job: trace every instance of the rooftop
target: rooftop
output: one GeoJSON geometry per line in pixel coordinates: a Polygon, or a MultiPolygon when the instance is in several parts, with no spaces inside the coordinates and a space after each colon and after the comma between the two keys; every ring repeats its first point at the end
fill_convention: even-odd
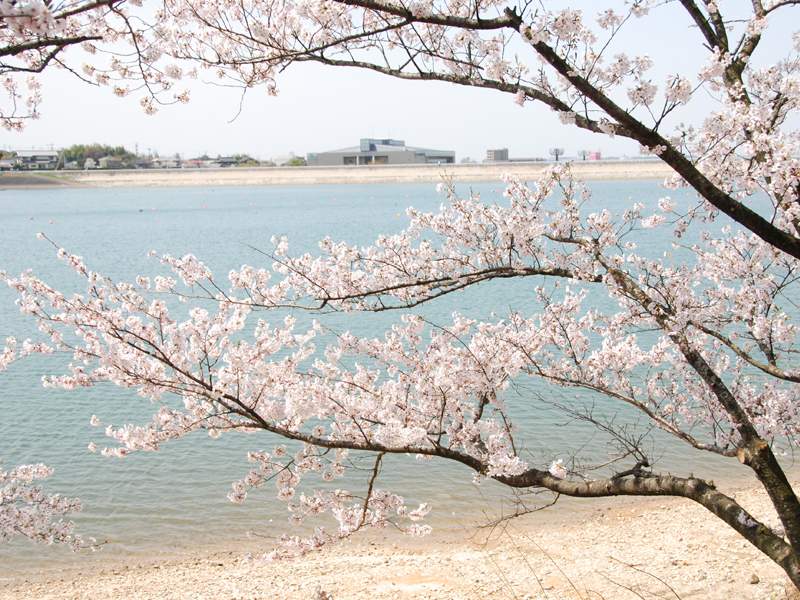
{"type": "Polygon", "coordinates": [[[360,140],[360,145],[330,151],[326,153],[333,154],[356,154],[362,152],[396,152],[400,151],[417,152],[450,152],[419,147],[407,146],[403,140],[383,139],[372,139],[366,138],[360,140]]]}

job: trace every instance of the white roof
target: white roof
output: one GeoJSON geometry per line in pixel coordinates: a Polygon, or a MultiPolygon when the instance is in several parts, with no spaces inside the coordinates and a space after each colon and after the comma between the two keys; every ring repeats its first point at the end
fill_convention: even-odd
{"type": "Polygon", "coordinates": [[[29,157],[44,156],[58,158],[60,152],[52,150],[23,150],[19,151],[16,151],[16,157],[29,157]]]}
{"type": "Polygon", "coordinates": [[[440,150],[431,149],[409,146],[401,146],[378,144],[374,144],[375,150],[366,151],[362,151],[360,146],[356,146],[325,152],[322,154],[359,154],[369,152],[417,152],[443,154],[454,154],[454,151],[440,150]]]}

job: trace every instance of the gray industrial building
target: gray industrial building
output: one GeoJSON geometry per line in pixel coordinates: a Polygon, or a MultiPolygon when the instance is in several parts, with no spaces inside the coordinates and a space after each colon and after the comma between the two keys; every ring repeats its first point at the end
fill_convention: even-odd
{"type": "Polygon", "coordinates": [[[491,163],[498,162],[505,162],[509,161],[509,155],[508,148],[503,148],[501,149],[488,149],[486,154],[486,158],[485,162],[491,163]]]}
{"type": "Polygon", "coordinates": [[[374,165],[432,164],[450,164],[455,163],[455,152],[436,150],[407,146],[403,140],[383,139],[360,139],[360,145],[343,149],[320,153],[307,153],[307,166],[374,165]]]}

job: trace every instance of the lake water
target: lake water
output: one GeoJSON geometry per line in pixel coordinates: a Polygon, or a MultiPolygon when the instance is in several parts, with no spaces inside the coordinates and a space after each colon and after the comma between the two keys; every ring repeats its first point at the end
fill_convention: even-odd
{"type": "MultiPolygon", "coordinates": [[[[406,206],[435,211],[442,200],[432,184],[387,184],[383,185],[190,188],[25,190],[0,191],[0,268],[13,276],[29,268],[63,292],[81,291],[79,280],[56,258],[53,246],[35,236],[40,231],[69,252],[81,255],[90,269],[130,282],[136,274],[151,275],[164,272],[156,259],[145,257],[150,250],[176,255],[195,254],[220,277],[246,263],[269,267],[271,261],[250,248],[270,249],[272,235],[287,235],[292,253],[317,250],[316,243],[326,236],[359,244],[371,243],[379,234],[399,232],[407,223],[406,206]]],[[[87,450],[87,444],[107,445],[101,429],[89,426],[93,413],[106,423],[147,422],[155,407],[132,392],[107,385],[68,392],[41,388],[41,375],[63,373],[63,358],[38,357],[15,364],[0,374],[0,457],[5,468],[40,461],[54,468],[56,473],[44,482],[47,491],[83,499],[84,511],[75,517],[79,533],[107,541],[101,556],[126,559],[159,551],[176,551],[242,540],[248,530],[269,536],[287,531],[285,504],[277,501],[270,485],[250,494],[241,506],[226,500],[231,483],[248,473],[247,451],[267,449],[280,441],[267,434],[227,434],[216,440],[200,432],[151,453],[138,452],[123,460],[104,458],[87,450]]],[[[490,485],[476,491],[468,469],[441,461],[416,462],[412,457],[392,457],[385,466],[382,486],[407,497],[409,506],[428,501],[436,507],[429,521],[435,526],[450,527],[449,514],[472,515],[498,498],[499,490],[490,485]]],[[[443,323],[454,309],[483,320],[509,310],[534,311],[531,280],[487,285],[419,311],[443,323]]],[[[559,414],[532,410],[522,397],[514,399],[514,413],[532,453],[566,450],[592,439],[592,430],[554,427],[566,420],[559,414]]],[[[72,555],[62,548],[44,548],[21,539],[0,548],[0,570],[47,569],[96,560],[87,553],[72,555]]],[[[600,206],[619,212],[636,200],[651,206],[664,193],[655,181],[605,181],[592,184],[600,206]]],[[[10,289],[0,288],[0,339],[36,337],[35,324],[19,315],[10,289]]],[[[338,328],[379,336],[401,313],[375,315],[339,315],[327,321],[338,328]]],[[[694,474],[715,477],[745,477],[735,466],[706,454],[694,474]]],[[[682,466],[699,455],[674,443],[658,465],[661,470],[685,472],[682,466]]],[[[459,184],[459,192],[480,191],[485,201],[503,202],[500,183],[459,184]]],[[[657,247],[665,241],[643,239],[642,244],[657,247]]],[[[332,529],[334,521],[324,518],[315,523],[332,529]]]]}

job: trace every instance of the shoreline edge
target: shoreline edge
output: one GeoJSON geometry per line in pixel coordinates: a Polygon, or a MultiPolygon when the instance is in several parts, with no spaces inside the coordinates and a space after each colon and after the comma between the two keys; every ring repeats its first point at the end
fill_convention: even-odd
{"type": "MultiPolygon", "coordinates": [[[[549,162],[530,163],[468,163],[460,164],[347,166],[325,167],[282,167],[185,169],[31,172],[13,173],[0,175],[0,189],[54,187],[87,187],[110,188],[250,186],[359,184],[384,183],[452,183],[487,181],[500,181],[507,174],[525,181],[534,181],[540,177],[544,169],[555,163],[549,162]]],[[[571,163],[573,177],[583,180],[664,179],[675,174],[664,162],[649,160],[629,161],[592,161],[571,163]]]]}

